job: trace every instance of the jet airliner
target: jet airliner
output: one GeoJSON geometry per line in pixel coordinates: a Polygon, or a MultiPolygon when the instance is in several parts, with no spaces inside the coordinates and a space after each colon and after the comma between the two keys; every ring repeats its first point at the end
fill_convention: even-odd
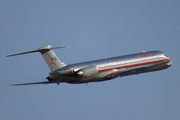
{"type": "Polygon", "coordinates": [[[43,57],[45,60],[51,71],[46,79],[49,81],[47,81],[30,83],[14,84],[10,85],[13,86],[26,85],[41,84],[45,84],[56,83],[58,84],[64,82],[72,84],[76,84],[93,82],[97,82],[109,80],[119,77],[120,77],[148,72],[161,70],[165,69],[171,66],[172,62],[170,58],[166,56],[163,52],[159,51],[152,51],[139,53],[121,56],[115,57],[96,60],[79,63],[66,65],[65,63],[61,62],[53,51],[54,49],[65,48],[69,46],[59,47],[57,47],[53,48],[50,45],[39,48],[38,50],[20,53],[18,54],[8,55],[7,57],[15,56],[25,54],[37,52],[40,52],[43,57]]]}

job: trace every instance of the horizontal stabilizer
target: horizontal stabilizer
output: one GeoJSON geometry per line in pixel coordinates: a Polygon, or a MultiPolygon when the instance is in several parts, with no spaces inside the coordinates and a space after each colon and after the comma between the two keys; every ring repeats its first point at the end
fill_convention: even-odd
{"type": "Polygon", "coordinates": [[[20,55],[32,53],[37,52],[39,52],[39,50],[35,50],[33,51],[25,52],[16,54],[5,56],[8,57],[20,55]]]}
{"type": "Polygon", "coordinates": [[[41,84],[49,84],[54,83],[56,82],[45,81],[43,82],[39,82],[29,83],[17,84],[12,84],[9,86],[15,86],[28,85],[41,84]]]}
{"type": "Polygon", "coordinates": [[[53,48],[49,47],[41,49],[41,48],[37,50],[30,51],[16,54],[14,54],[6,56],[7,57],[15,56],[20,55],[32,53],[36,52],[40,52],[47,51],[55,49],[66,48],[70,46],[64,46],[62,47],[55,47],[53,48]]]}

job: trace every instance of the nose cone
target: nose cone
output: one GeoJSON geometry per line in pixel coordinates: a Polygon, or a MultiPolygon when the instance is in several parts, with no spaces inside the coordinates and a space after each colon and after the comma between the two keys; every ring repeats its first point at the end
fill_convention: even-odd
{"type": "Polygon", "coordinates": [[[172,61],[169,57],[169,62],[166,64],[170,67],[172,65],[172,61]]]}

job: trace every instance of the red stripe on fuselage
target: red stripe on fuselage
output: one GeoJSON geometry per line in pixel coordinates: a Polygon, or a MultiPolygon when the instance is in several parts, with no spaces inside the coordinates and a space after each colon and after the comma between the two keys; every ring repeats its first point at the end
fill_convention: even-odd
{"type": "Polygon", "coordinates": [[[102,72],[109,71],[115,69],[120,69],[124,68],[133,67],[144,65],[157,63],[161,62],[170,61],[172,60],[169,58],[167,59],[159,60],[147,62],[135,64],[132,64],[124,66],[117,67],[113,68],[103,69],[98,71],[98,72],[102,72]]]}

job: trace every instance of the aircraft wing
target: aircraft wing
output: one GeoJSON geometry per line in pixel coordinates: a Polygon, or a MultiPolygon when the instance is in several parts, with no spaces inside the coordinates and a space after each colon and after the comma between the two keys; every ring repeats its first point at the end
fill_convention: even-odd
{"type": "Polygon", "coordinates": [[[41,84],[49,84],[54,83],[56,82],[45,81],[44,82],[40,82],[28,83],[16,84],[12,84],[9,86],[17,86],[24,85],[28,85],[41,84]]]}
{"type": "Polygon", "coordinates": [[[131,69],[126,71],[120,72],[115,73],[114,76],[123,76],[131,74],[134,72],[138,73],[138,71],[146,69],[148,67],[139,67],[141,68],[137,68],[131,69]]]}
{"type": "Polygon", "coordinates": [[[160,63],[150,65],[142,66],[130,69],[128,69],[123,71],[119,71],[111,74],[107,76],[106,77],[106,78],[117,77],[122,76],[120,77],[128,75],[135,73],[138,74],[140,72],[144,70],[158,66],[164,64],[168,62],[162,62],[160,63]]]}

